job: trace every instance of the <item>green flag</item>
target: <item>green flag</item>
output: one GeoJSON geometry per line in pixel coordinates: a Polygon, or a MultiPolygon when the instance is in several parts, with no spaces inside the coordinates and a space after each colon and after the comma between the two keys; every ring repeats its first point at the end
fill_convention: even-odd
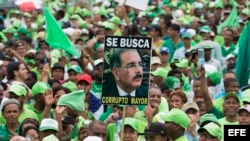
{"type": "Polygon", "coordinates": [[[218,33],[219,34],[221,34],[222,28],[225,27],[240,27],[238,20],[239,20],[238,17],[238,13],[236,7],[234,7],[230,14],[228,18],[217,27],[218,33]]]}
{"type": "Polygon", "coordinates": [[[49,43],[50,47],[64,50],[64,51],[69,53],[73,55],[73,56],[80,57],[80,55],[79,51],[72,43],[66,35],[62,30],[58,23],[47,7],[44,7],[45,20],[46,24],[46,41],[49,43]]]}
{"type": "Polygon", "coordinates": [[[239,84],[240,87],[242,87],[248,84],[249,75],[250,67],[250,22],[248,22],[245,26],[240,36],[239,42],[238,43],[239,47],[238,56],[237,54],[236,70],[236,74],[239,84]]]}

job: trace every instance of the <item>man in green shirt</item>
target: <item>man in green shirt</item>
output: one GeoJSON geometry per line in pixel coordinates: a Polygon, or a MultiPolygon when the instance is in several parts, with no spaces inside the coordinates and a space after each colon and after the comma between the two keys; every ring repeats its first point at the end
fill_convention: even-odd
{"type": "Polygon", "coordinates": [[[173,141],[188,141],[187,137],[185,135],[185,131],[188,126],[190,122],[188,115],[183,111],[179,109],[173,108],[167,113],[162,114],[158,115],[161,117],[158,117],[164,121],[166,125],[168,130],[169,136],[172,140],[173,141]]]}
{"type": "Polygon", "coordinates": [[[181,48],[183,45],[184,47],[184,45],[179,35],[180,31],[180,26],[176,24],[171,24],[168,29],[168,33],[170,37],[170,39],[166,40],[167,41],[163,43],[162,47],[168,47],[170,51],[170,62],[172,59],[176,49],[181,48]]]}
{"type": "MultiPolygon", "coordinates": [[[[21,123],[24,119],[28,118],[32,118],[38,120],[38,119],[35,113],[32,111],[23,106],[27,99],[27,92],[25,87],[19,84],[14,84],[10,86],[9,93],[9,98],[12,99],[16,99],[19,103],[21,108],[20,109],[20,114],[18,120],[21,123]]],[[[0,116],[0,124],[3,123],[5,123],[4,117],[3,117],[1,113],[0,116]]]]}
{"type": "Polygon", "coordinates": [[[19,125],[18,118],[20,114],[20,111],[21,107],[18,101],[14,99],[7,99],[3,104],[2,111],[1,111],[3,116],[6,121],[6,123],[1,125],[0,128],[0,141],[9,141],[11,137],[16,136],[14,135],[19,134],[19,125]]]}

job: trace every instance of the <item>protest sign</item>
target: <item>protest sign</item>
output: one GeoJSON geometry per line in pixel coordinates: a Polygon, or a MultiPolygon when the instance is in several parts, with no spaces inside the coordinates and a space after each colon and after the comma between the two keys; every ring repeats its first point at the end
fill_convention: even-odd
{"type": "Polygon", "coordinates": [[[103,104],[129,105],[148,105],[148,96],[149,82],[150,68],[151,46],[152,41],[151,38],[135,37],[108,36],[105,39],[104,67],[103,75],[102,92],[102,96],[101,100],[103,104]]]}
{"type": "MultiPolygon", "coordinates": [[[[126,0],[125,3],[126,6],[128,6],[132,7],[136,9],[142,10],[143,11],[147,9],[148,4],[149,0],[126,0]]],[[[116,0],[114,1],[118,2],[119,5],[123,5],[124,4],[124,0],[116,0]]]]}

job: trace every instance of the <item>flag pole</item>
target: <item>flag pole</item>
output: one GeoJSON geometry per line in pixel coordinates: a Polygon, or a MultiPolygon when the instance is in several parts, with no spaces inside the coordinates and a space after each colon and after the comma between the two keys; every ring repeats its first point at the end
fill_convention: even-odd
{"type": "Polygon", "coordinates": [[[122,120],[121,134],[121,141],[124,141],[124,127],[125,115],[126,109],[126,105],[123,106],[122,120]]]}

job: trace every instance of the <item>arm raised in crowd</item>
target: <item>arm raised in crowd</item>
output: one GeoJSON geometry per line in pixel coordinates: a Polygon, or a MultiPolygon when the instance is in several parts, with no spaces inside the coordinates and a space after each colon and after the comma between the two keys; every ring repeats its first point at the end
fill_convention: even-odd
{"type": "Polygon", "coordinates": [[[197,71],[199,75],[201,83],[201,91],[203,95],[204,100],[206,105],[206,110],[207,112],[211,111],[211,110],[213,107],[213,103],[212,99],[209,94],[207,83],[205,75],[205,68],[203,67],[199,67],[197,71]]]}

